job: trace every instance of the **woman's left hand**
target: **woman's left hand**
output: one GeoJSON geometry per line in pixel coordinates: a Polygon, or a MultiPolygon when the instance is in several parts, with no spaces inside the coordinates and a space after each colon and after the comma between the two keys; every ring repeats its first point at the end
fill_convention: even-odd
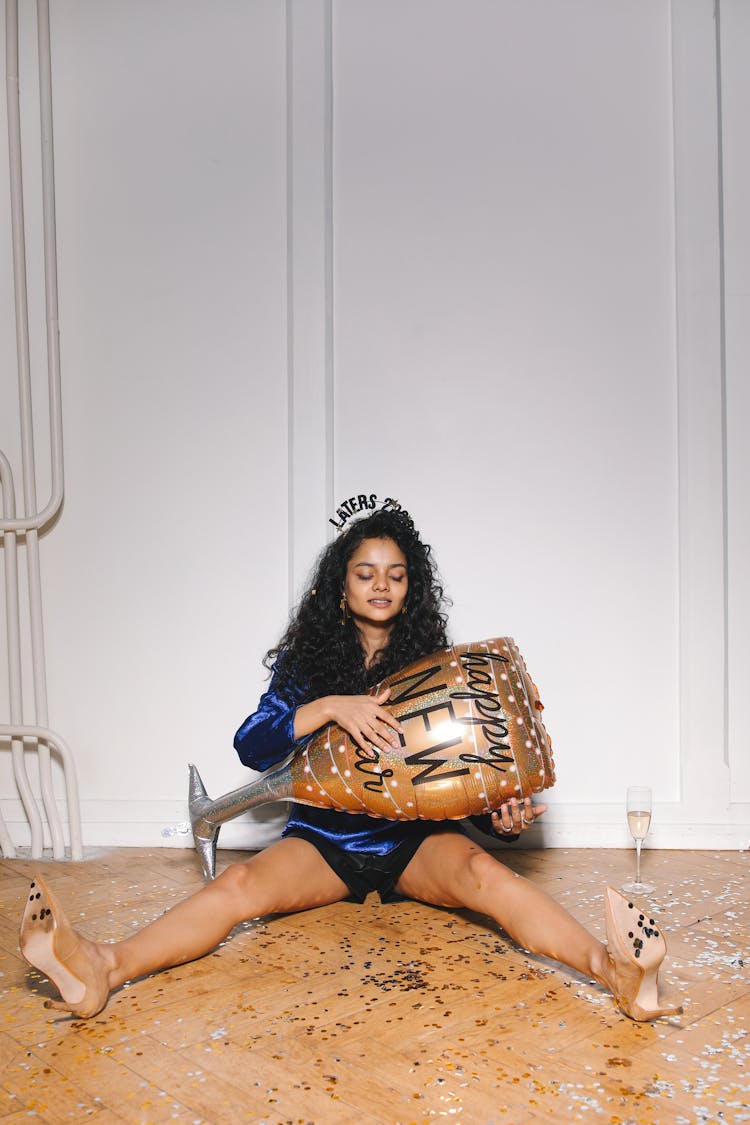
{"type": "Polygon", "coordinates": [[[515,798],[511,798],[492,813],[492,823],[493,829],[497,835],[519,834],[531,826],[546,811],[547,805],[534,805],[530,797],[526,797],[522,803],[515,798]]]}

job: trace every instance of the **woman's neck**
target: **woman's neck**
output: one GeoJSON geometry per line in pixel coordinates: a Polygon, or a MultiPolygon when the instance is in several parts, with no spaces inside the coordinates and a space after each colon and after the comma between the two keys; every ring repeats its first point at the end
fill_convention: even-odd
{"type": "Polygon", "coordinates": [[[375,626],[368,623],[356,623],[364,655],[366,668],[370,667],[376,654],[387,646],[393,626],[375,626]]]}

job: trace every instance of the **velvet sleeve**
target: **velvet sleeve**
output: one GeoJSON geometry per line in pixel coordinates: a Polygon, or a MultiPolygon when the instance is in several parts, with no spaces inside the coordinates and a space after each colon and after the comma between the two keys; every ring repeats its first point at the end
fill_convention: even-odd
{"type": "Polygon", "coordinates": [[[287,687],[283,695],[278,689],[277,678],[274,674],[267,690],[260,699],[257,710],[245,719],[235,735],[234,746],[242,763],[256,771],[263,771],[280,762],[290,754],[295,746],[294,723],[297,707],[302,700],[303,692],[299,689],[287,687]]]}
{"type": "Polygon", "coordinates": [[[520,834],[512,833],[498,833],[494,831],[490,813],[484,815],[474,816],[469,818],[474,827],[480,832],[494,839],[506,843],[510,843],[518,840],[520,834]]]}

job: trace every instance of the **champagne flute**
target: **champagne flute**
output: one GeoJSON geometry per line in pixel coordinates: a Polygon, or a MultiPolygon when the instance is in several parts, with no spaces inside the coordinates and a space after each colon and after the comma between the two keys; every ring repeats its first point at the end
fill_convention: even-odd
{"type": "Polygon", "coordinates": [[[625,892],[637,894],[650,893],[654,891],[654,886],[642,883],[640,870],[641,858],[641,846],[649,831],[652,809],[652,794],[650,788],[641,786],[632,786],[627,789],[627,799],[626,806],[628,826],[636,846],[636,874],[635,881],[625,883],[622,888],[625,892]]]}

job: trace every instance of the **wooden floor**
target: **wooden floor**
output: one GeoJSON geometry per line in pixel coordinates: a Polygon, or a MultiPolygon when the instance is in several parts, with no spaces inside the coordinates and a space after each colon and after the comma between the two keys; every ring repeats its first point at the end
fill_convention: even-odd
{"type": "MultiPolygon", "coordinates": [[[[671,951],[662,976],[666,993],[686,1003],[683,1017],[650,1025],[634,1024],[617,1013],[610,998],[582,977],[518,950],[484,918],[406,903],[382,906],[374,895],[362,907],[344,903],[306,913],[246,923],[217,951],[201,961],[126,986],[94,1020],[53,1022],[41,1001],[55,992],[17,953],[17,926],[32,870],[46,872],[79,928],[93,937],[120,939],[202,883],[197,858],[187,849],[112,849],[79,863],[40,864],[22,859],[0,862],[0,1083],[3,1090],[0,1123],[75,1121],[149,1123],[373,1123],[423,1123],[450,1118],[470,1123],[576,1122],[634,1123],[750,1122],[750,852],[646,852],[645,872],[658,888],[649,903],[667,932],[671,951]]],[[[602,936],[602,889],[608,881],[618,886],[632,869],[632,853],[621,851],[516,851],[502,858],[540,883],[591,929],[602,936]]],[[[239,853],[221,853],[220,865],[239,853]]]]}

